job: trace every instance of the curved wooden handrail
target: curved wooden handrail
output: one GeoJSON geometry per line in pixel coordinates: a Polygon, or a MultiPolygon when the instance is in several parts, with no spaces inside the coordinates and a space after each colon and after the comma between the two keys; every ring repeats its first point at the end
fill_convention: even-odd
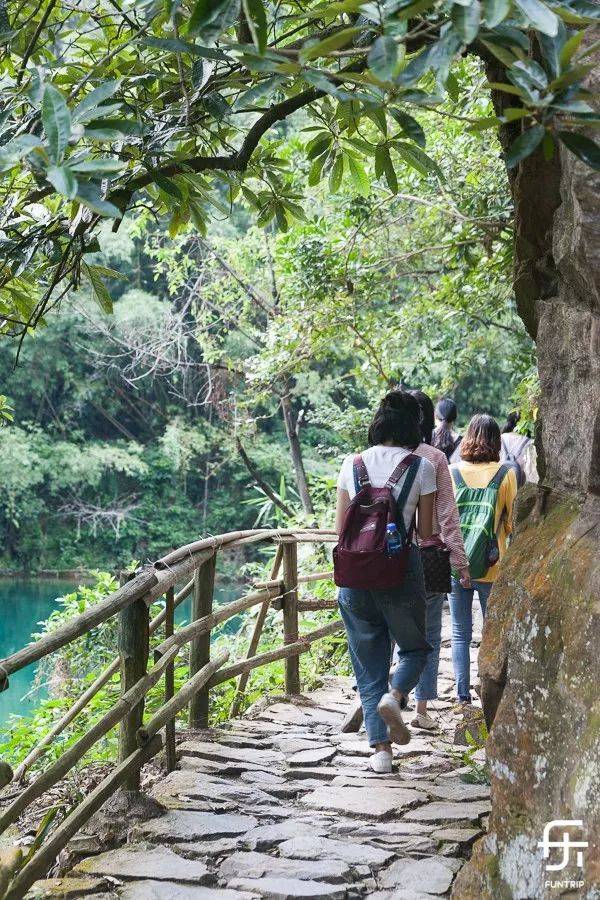
{"type": "Polygon", "coordinates": [[[110,711],[100,718],[80,739],[22,791],[0,817],[0,832],[15,820],[40,794],[58,782],[100,738],[121,722],[121,742],[124,734],[135,736],[139,749],[129,745],[124,754],[121,743],[119,765],[81,802],[21,869],[20,858],[15,863],[12,882],[0,885],[0,898],[18,900],[37,878],[43,877],[57,853],[65,847],[69,839],[119,786],[139,789],[139,768],[166,745],[166,759],[175,761],[174,717],[189,703],[192,722],[192,704],[202,695],[207,710],[209,688],[239,677],[234,706],[239,709],[249,671],[277,660],[286,659],[286,689],[292,694],[300,691],[298,657],[316,641],[343,628],[339,618],[305,635],[298,636],[298,609],[331,608],[332,601],[298,601],[298,585],[329,579],[333,573],[324,571],[298,577],[296,543],[329,543],[338,539],[333,531],[314,529],[256,529],[228,533],[196,541],[174,551],[134,575],[132,579],[96,605],[44,637],[0,661],[0,689],[7,689],[9,675],[57,650],[119,613],[121,659],[117,658],[98,677],[17,768],[15,778],[20,778],[118,670],[121,661],[121,698],[110,711]],[[279,544],[269,581],[254,586],[254,591],[211,612],[216,552],[263,541],[279,544]],[[245,658],[222,668],[230,653],[224,651],[211,661],[209,641],[200,654],[203,664],[190,655],[190,677],[174,697],[172,688],[173,668],[176,655],[183,646],[202,640],[218,625],[257,604],[261,607],[245,658]],[[284,645],[256,655],[264,619],[273,599],[279,601],[275,608],[283,608],[284,645]],[[123,634],[153,633],[165,622],[165,639],[155,650],[155,665],[147,671],[148,640],[131,652],[121,643],[123,634]],[[197,619],[172,634],[173,608],[193,591],[195,598],[206,596],[208,603],[195,606],[197,619]],[[165,702],[148,723],[142,725],[144,696],[161,677],[165,677],[165,702]],[[149,604],[166,594],[169,611],[165,608],[149,623],[149,604]],[[122,664],[129,651],[142,663],[135,677],[122,664]],[[175,596],[173,587],[194,572],[194,576],[175,596]],[[138,728],[134,734],[130,727],[139,709],[138,728]],[[283,561],[283,576],[280,581],[275,576],[283,561]],[[158,733],[164,729],[165,741],[158,733]]]}

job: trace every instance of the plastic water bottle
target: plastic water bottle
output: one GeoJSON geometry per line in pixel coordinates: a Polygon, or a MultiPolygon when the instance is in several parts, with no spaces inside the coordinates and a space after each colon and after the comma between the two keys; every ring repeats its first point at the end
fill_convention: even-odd
{"type": "Polygon", "coordinates": [[[399,532],[396,523],[388,523],[386,530],[388,553],[392,555],[399,552],[402,546],[399,532]]]}

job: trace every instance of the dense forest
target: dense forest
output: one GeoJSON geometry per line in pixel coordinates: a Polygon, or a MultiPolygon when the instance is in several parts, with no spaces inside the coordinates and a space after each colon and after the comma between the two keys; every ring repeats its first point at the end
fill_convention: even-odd
{"type": "Polygon", "coordinates": [[[486,410],[499,417],[518,404],[529,417],[536,406],[533,345],[516,313],[510,281],[512,261],[512,214],[499,144],[469,124],[490,113],[488,100],[481,98],[482,70],[473,62],[460,64],[452,97],[434,114],[425,110],[400,126],[411,128],[417,141],[412,152],[392,158],[376,148],[391,125],[375,111],[339,141],[339,164],[319,183],[329,142],[328,101],[315,113],[301,111],[278,128],[272,151],[304,205],[288,198],[272,222],[255,221],[224,189],[216,201],[209,231],[159,217],[142,207],[127,217],[116,234],[103,225],[99,251],[88,259],[106,282],[83,288],[45,321],[19,351],[6,345],[0,360],[0,379],[15,421],[0,432],[5,487],[0,499],[1,567],[28,570],[116,566],[151,558],[196,536],[282,521],[329,521],[332,489],[341,454],[362,441],[372,403],[387,386],[400,383],[457,399],[462,423],[475,411],[486,410]],[[428,133],[427,155],[418,153],[424,128],[428,133]]]}

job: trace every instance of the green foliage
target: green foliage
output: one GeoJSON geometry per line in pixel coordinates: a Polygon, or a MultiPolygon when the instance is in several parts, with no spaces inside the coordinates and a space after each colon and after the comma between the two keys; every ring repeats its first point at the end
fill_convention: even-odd
{"type": "Polygon", "coordinates": [[[191,223],[203,235],[212,216],[227,216],[237,198],[252,208],[260,228],[272,222],[284,232],[307,215],[279,138],[298,110],[308,107],[321,123],[304,150],[312,164],[309,186],[322,180],[335,192],[343,185],[367,199],[374,179],[368,162],[375,157],[377,178],[383,175],[392,194],[405,171],[441,178],[442,169],[424,144],[423,133],[410,123],[414,111],[442,111],[445,101],[461,97],[458,74],[465,51],[497,58],[506,78],[494,87],[515,96],[515,105],[501,116],[476,117],[465,123],[476,130],[518,120],[522,131],[506,155],[508,165],[516,165],[543,142],[542,166],[559,142],[593,168],[599,165],[597,144],[581,130],[598,123],[582,83],[593,65],[581,43],[587,30],[598,22],[598,9],[584,0],[517,0],[392,2],[378,5],[364,2],[264,4],[263,0],[225,0],[216,4],[189,0],[159,5],[145,1],[126,11],[108,0],[89,5],[42,4],[27,0],[9,11],[2,44],[3,114],[0,129],[3,270],[0,285],[1,331],[24,337],[67,292],[87,279],[100,306],[108,312],[112,297],[103,275],[86,258],[98,250],[97,234],[103,219],[120,219],[127,210],[167,217],[172,239],[191,223]],[[371,124],[379,131],[378,142],[362,137],[371,124]]]}
{"type": "Polygon", "coordinates": [[[460,757],[461,764],[470,770],[461,776],[461,780],[467,783],[476,784],[490,784],[490,774],[487,762],[480,763],[475,757],[478,752],[485,748],[486,742],[489,736],[486,725],[482,722],[479,726],[477,735],[475,737],[468,729],[466,732],[466,739],[468,747],[460,757]]]}

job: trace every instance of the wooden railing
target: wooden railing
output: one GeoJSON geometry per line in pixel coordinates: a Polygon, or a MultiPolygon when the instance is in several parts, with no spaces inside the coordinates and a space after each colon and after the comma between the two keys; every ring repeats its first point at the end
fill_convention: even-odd
{"type": "Polygon", "coordinates": [[[208,726],[211,688],[236,677],[238,681],[230,715],[238,715],[251,670],[278,660],[285,660],[285,688],[288,695],[300,693],[299,656],[316,641],[343,628],[339,618],[303,636],[298,635],[299,612],[335,607],[334,601],[299,598],[300,585],[332,578],[330,571],[298,576],[298,545],[304,543],[331,543],[337,539],[334,532],[315,529],[238,531],[195,542],[177,550],[128,577],[118,590],[85,612],[0,662],[0,690],[8,690],[11,674],[55,652],[115,616],[119,617],[118,655],[12,773],[10,766],[0,763],[0,788],[12,783],[21,785],[27,772],[115,674],[120,671],[120,700],[51,765],[18,792],[0,814],[0,834],[13,824],[30,805],[61,780],[100,739],[119,725],[119,757],[117,766],[66,817],[25,863],[20,850],[0,851],[0,899],[21,900],[36,880],[44,877],[63,847],[118,788],[139,792],[141,767],[164,748],[166,770],[171,771],[176,765],[175,716],[187,707],[191,729],[208,726]],[[255,584],[248,594],[226,605],[213,607],[217,553],[259,542],[268,542],[277,546],[268,581],[255,584]],[[218,625],[256,605],[260,605],[245,658],[230,664],[227,650],[211,659],[211,631],[218,625]],[[283,644],[279,648],[256,654],[269,607],[283,610],[283,644]],[[163,678],[165,701],[148,722],[144,722],[145,695],[163,678]],[[176,694],[174,688],[174,668],[177,655],[189,643],[189,678],[176,694]],[[174,609],[191,594],[192,600],[191,624],[174,631],[174,609]],[[154,651],[153,665],[148,669],[150,636],[164,626],[164,639],[154,651]],[[164,596],[165,606],[156,617],[150,620],[150,605],[164,596]],[[175,594],[175,585],[185,581],[184,587],[175,594]]]}

